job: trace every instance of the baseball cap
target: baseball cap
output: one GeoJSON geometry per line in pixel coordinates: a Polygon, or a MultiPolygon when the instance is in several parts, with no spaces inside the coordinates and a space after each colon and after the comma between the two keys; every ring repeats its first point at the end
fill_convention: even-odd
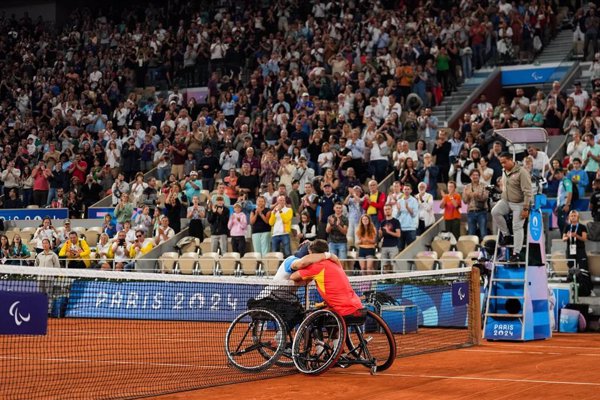
{"type": "Polygon", "coordinates": [[[191,177],[193,175],[197,176],[199,174],[195,171],[191,171],[190,174],[191,177]]]}
{"type": "Polygon", "coordinates": [[[302,92],[302,97],[307,96],[309,96],[309,93],[308,92],[304,92],[303,94],[302,92]]]}

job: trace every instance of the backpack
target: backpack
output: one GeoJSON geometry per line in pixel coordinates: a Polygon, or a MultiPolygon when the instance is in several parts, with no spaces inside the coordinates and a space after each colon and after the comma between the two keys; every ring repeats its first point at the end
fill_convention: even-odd
{"type": "Polygon", "coordinates": [[[600,222],[593,221],[589,221],[587,225],[588,237],[589,240],[594,241],[600,241],[600,222]]]}

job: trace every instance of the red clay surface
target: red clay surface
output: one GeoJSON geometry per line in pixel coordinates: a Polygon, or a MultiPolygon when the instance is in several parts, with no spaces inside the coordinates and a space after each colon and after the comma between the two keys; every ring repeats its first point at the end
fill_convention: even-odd
{"type": "MultiPolygon", "coordinates": [[[[497,342],[478,346],[397,359],[392,368],[373,377],[365,367],[354,366],[346,370],[333,369],[318,377],[309,377],[297,374],[289,375],[293,370],[273,367],[261,375],[239,372],[227,364],[223,347],[227,323],[211,323],[67,319],[50,319],[49,335],[42,337],[0,336],[0,399],[32,399],[129,398],[156,393],[173,392],[218,384],[226,380],[237,384],[178,393],[154,398],[163,400],[188,399],[301,399],[309,398],[340,399],[528,399],[600,399],[600,334],[559,334],[549,340],[523,343],[497,342]]],[[[419,334],[397,335],[398,353],[406,355],[424,349],[465,342],[468,336],[467,330],[419,329],[419,334]]]]}
{"type": "Polygon", "coordinates": [[[481,346],[397,359],[391,369],[375,376],[370,376],[367,370],[357,365],[347,370],[333,369],[318,378],[300,375],[206,389],[158,397],[153,399],[170,400],[220,399],[224,400],[293,399],[367,399],[385,400],[412,399],[538,399],[551,400],[578,399],[600,399],[600,334],[557,334],[550,340],[523,343],[501,342],[482,342],[481,346]]]}

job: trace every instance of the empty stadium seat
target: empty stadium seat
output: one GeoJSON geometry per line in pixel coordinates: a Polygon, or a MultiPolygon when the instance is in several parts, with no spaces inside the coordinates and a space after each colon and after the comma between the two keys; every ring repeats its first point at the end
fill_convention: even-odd
{"type": "Polygon", "coordinates": [[[214,275],[217,270],[217,262],[219,257],[218,253],[214,252],[204,252],[199,257],[199,266],[201,274],[206,275],[214,275]]]}
{"type": "Polygon", "coordinates": [[[551,261],[552,272],[554,276],[563,277],[567,277],[569,270],[568,261],[565,254],[561,252],[554,251],[551,255],[551,261]]]}
{"type": "Polygon", "coordinates": [[[460,268],[463,263],[463,253],[459,251],[447,251],[442,254],[439,260],[439,264],[441,269],[447,269],[460,268]]]}
{"type": "Polygon", "coordinates": [[[497,239],[497,235],[486,235],[481,242],[482,245],[486,243],[489,240],[496,241],[497,239]]]}
{"type": "Polygon", "coordinates": [[[88,229],[85,233],[85,239],[87,243],[90,247],[94,247],[97,245],[99,237],[99,233],[95,230],[90,230],[88,229]]]}
{"type": "Polygon", "coordinates": [[[468,252],[467,256],[464,261],[466,267],[471,267],[476,263],[478,258],[479,258],[480,252],[478,251],[473,251],[469,253],[468,252]]]}
{"type": "Polygon", "coordinates": [[[79,238],[85,237],[86,232],[86,228],[80,227],[72,227],[71,230],[72,231],[76,232],[79,238]]]}
{"type": "Polygon", "coordinates": [[[202,254],[208,253],[212,252],[212,246],[211,239],[209,238],[205,238],[200,244],[201,255],[202,254]]]}
{"type": "Polygon", "coordinates": [[[182,274],[190,275],[195,273],[199,270],[198,266],[199,262],[199,258],[197,252],[187,252],[189,253],[184,253],[179,257],[178,262],[178,271],[182,274]]]}
{"type": "Polygon", "coordinates": [[[436,252],[432,251],[421,251],[416,254],[415,259],[415,269],[418,271],[424,271],[433,270],[437,262],[438,257],[436,252]]]}
{"type": "Polygon", "coordinates": [[[256,275],[258,270],[258,265],[261,259],[261,254],[257,252],[247,252],[240,260],[241,270],[244,275],[256,275]]]}
{"type": "Polygon", "coordinates": [[[476,250],[479,244],[479,240],[478,236],[474,235],[464,235],[459,237],[457,241],[456,247],[458,251],[462,252],[464,254],[468,254],[476,250]]]}
{"type": "Polygon", "coordinates": [[[162,273],[173,273],[175,269],[176,264],[179,258],[179,254],[176,252],[166,252],[161,254],[158,260],[158,270],[162,273]]]}
{"type": "Polygon", "coordinates": [[[597,281],[600,280],[600,254],[596,253],[588,253],[588,265],[589,271],[593,281],[597,281]]]}
{"type": "Polygon", "coordinates": [[[436,252],[438,259],[445,252],[450,251],[452,246],[451,241],[442,239],[436,238],[431,242],[431,247],[432,251],[436,252]]]}
{"type": "Polygon", "coordinates": [[[238,273],[239,264],[240,260],[240,253],[234,252],[227,252],[222,255],[219,259],[219,265],[220,273],[224,275],[234,275],[238,273]]]}
{"type": "Polygon", "coordinates": [[[261,273],[266,276],[275,274],[281,262],[283,261],[284,257],[283,253],[279,252],[269,252],[262,257],[261,264],[261,273]]]}

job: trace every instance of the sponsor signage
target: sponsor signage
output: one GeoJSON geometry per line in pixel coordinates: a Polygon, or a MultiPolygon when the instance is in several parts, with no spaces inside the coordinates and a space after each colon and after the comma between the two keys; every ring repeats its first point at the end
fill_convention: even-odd
{"type": "Polygon", "coordinates": [[[506,68],[502,69],[501,77],[502,85],[504,86],[519,85],[535,85],[562,79],[565,73],[569,70],[570,66],[551,66],[547,67],[540,67],[520,69],[522,68],[510,69],[506,68]]]}
{"type": "Polygon", "coordinates": [[[53,219],[64,219],[68,218],[68,209],[64,208],[56,209],[49,209],[44,208],[40,209],[4,209],[0,210],[0,219],[5,220],[41,220],[46,217],[53,219]]]}
{"type": "Polygon", "coordinates": [[[463,306],[467,305],[469,301],[469,290],[467,282],[456,282],[452,284],[452,304],[454,307],[463,306]]]}
{"type": "Polygon", "coordinates": [[[169,282],[112,282],[77,280],[72,285],[65,317],[142,319],[197,321],[231,321],[247,308],[248,299],[256,297],[265,285],[218,284],[211,283],[169,282]]]}
{"type": "Polygon", "coordinates": [[[1,291],[0,294],[0,334],[9,335],[45,335],[47,331],[48,305],[48,299],[46,293],[12,292],[1,291]]]}

